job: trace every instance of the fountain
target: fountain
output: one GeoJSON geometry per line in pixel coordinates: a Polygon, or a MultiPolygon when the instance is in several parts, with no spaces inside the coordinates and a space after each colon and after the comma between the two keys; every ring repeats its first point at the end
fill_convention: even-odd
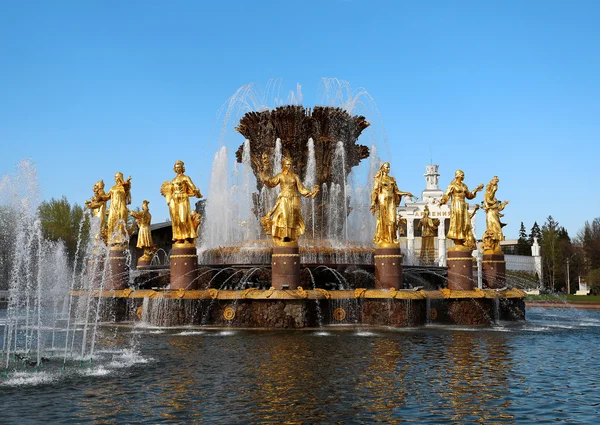
{"type": "MultiPolygon", "coordinates": [[[[405,267],[398,239],[399,216],[395,213],[403,196],[412,197],[411,192],[400,192],[387,162],[381,163],[375,155],[375,149],[357,143],[362,132],[370,125],[364,116],[354,115],[339,107],[290,105],[245,113],[235,128],[245,139],[235,153],[236,164],[230,177],[228,151],[224,146],[215,155],[204,220],[200,232],[201,241],[196,249],[198,217],[191,213],[188,197],[202,195],[184,172],[182,160],[175,164],[176,178],[160,188],[169,205],[174,231],[174,243],[170,258],[170,286],[146,285],[142,278],[155,283],[156,274],[136,276],[137,288],[89,286],[94,289],[74,291],[74,295],[105,299],[105,310],[119,321],[145,318],[156,326],[207,325],[235,327],[301,328],[343,323],[404,327],[432,323],[490,325],[497,320],[522,320],[524,316],[523,292],[498,284],[504,280],[498,257],[484,257],[485,288],[474,288],[471,230],[460,217],[455,220],[455,246],[448,250],[449,266],[447,279],[436,267],[430,272],[405,267]],[[367,158],[370,172],[365,186],[351,186],[353,169],[367,158]]],[[[462,212],[459,194],[464,174],[459,173],[449,194],[454,197],[452,210],[462,212]]],[[[492,193],[484,206],[489,211],[501,210],[492,193]]],[[[468,199],[475,197],[477,191],[468,192],[468,199]]],[[[489,235],[497,241],[502,235],[489,235]]]]}
{"type": "MultiPolygon", "coordinates": [[[[498,215],[506,203],[496,202],[497,178],[486,194],[484,205],[489,222],[483,264],[486,287],[474,289],[472,236],[462,199],[473,199],[479,189],[469,193],[460,170],[440,204],[452,200],[453,217],[448,236],[456,242],[448,252],[447,278],[443,269],[405,267],[397,236],[401,217],[396,214],[403,196],[414,197],[410,192],[403,192],[390,174],[390,163],[380,161],[375,148],[359,144],[358,140],[370,124],[363,115],[352,115],[350,107],[326,106],[306,107],[294,104],[244,113],[235,129],[245,139],[235,153],[236,164],[230,176],[228,150],[223,146],[215,155],[204,219],[190,208],[190,198],[203,196],[185,172],[183,160],[174,164],[175,177],[160,186],[171,216],[173,243],[167,268],[152,268],[154,250],[149,232],[150,217],[147,201],[140,212],[129,211],[131,180],[116,172],[114,185],[107,193],[101,180],[94,185],[94,197],[85,203],[92,215],[92,237],[82,242],[84,255],[76,259],[70,291],[69,318],[85,316],[82,343],[85,348],[90,326],[97,329],[98,323],[147,320],[155,326],[206,325],[245,327],[302,328],[344,323],[406,327],[435,323],[492,325],[499,317],[508,320],[524,319],[523,291],[506,287],[498,241],[502,239],[498,215]],[[132,229],[128,227],[131,216],[135,218],[146,236],[137,241],[144,254],[135,266],[126,248],[132,229]],[[364,185],[357,185],[355,171],[362,162],[370,170],[364,185]]],[[[17,234],[30,237],[19,245],[31,248],[40,229],[17,230],[17,234]]],[[[26,297],[27,317],[42,311],[35,298],[26,297]]],[[[24,265],[24,275],[44,271],[24,265]]],[[[18,333],[9,326],[8,335],[18,333]]]]}
{"type": "MultiPolygon", "coordinates": [[[[85,214],[79,224],[79,237],[73,259],[69,260],[64,243],[50,241],[44,238],[38,213],[39,200],[37,174],[34,165],[28,161],[22,161],[14,175],[5,175],[0,185],[0,227],[3,231],[2,269],[9,273],[2,276],[2,281],[8,283],[8,301],[5,309],[0,310],[0,318],[3,323],[0,368],[9,379],[51,381],[58,377],[101,373],[111,368],[110,363],[123,356],[135,356],[135,339],[122,338],[114,324],[117,318],[110,307],[112,303],[106,298],[89,296],[95,281],[100,289],[107,288],[110,282],[117,281],[110,276],[111,260],[107,247],[86,238],[84,228],[89,224],[90,216],[85,214]],[[75,297],[73,291],[82,288],[87,296],[75,297]],[[27,373],[35,370],[37,378],[27,373]]],[[[100,222],[94,221],[96,229],[100,222]]]]}

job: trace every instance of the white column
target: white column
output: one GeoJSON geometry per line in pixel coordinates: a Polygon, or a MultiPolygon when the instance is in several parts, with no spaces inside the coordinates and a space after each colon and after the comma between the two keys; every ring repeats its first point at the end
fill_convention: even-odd
{"type": "Polygon", "coordinates": [[[539,281],[539,285],[540,289],[543,285],[542,272],[542,264],[541,249],[538,242],[537,237],[534,237],[534,241],[531,250],[532,248],[532,255],[534,258],[534,262],[537,275],[538,273],[539,281]]]}
{"type": "Polygon", "coordinates": [[[447,266],[446,253],[445,218],[441,216],[440,220],[440,224],[438,228],[438,265],[443,267],[447,266]]]}
{"type": "Polygon", "coordinates": [[[409,216],[405,219],[407,219],[407,254],[406,258],[407,260],[407,265],[411,265],[414,264],[414,216],[409,216]]]}

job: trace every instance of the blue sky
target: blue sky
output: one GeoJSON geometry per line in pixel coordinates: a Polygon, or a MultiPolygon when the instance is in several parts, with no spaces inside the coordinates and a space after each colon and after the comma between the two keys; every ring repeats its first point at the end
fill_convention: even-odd
{"type": "MultiPolygon", "coordinates": [[[[600,216],[600,198],[595,174],[599,155],[600,117],[600,3],[592,1],[333,1],[64,1],[2,1],[0,9],[0,174],[12,173],[20,159],[29,158],[37,164],[43,199],[65,195],[71,201],[82,202],[90,197],[93,184],[102,177],[109,187],[116,170],[132,176],[133,207],[148,199],[156,222],[169,216],[159,190],[162,180],[171,179],[174,160],[184,159],[188,173],[204,193],[208,193],[211,161],[219,145],[223,117],[219,110],[240,86],[252,83],[265,87],[275,78],[282,98],[301,84],[305,107],[319,103],[323,76],[348,81],[355,90],[363,86],[377,104],[368,120],[377,123],[364,138],[378,138],[401,189],[419,193],[424,187],[424,167],[431,159],[440,165],[442,187],[447,185],[457,167],[465,171],[468,186],[486,183],[496,174],[501,178],[498,199],[511,199],[505,213],[507,238],[516,237],[521,220],[529,229],[535,220],[541,225],[550,214],[574,236],[586,220],[600,216]]],[[[235,148],[243,142],[241,136],[227,131],[224,142],[235,148]]],[[[483,232],[483,214],[478,221],[478,232],[483,232]]]]}

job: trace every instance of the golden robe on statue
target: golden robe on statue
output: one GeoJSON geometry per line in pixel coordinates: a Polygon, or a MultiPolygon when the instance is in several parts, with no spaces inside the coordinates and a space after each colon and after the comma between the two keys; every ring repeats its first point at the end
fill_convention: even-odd
{"type": "Polygon", "coordinates": [[[468,212],[468,205],[465,200],[475,198],[477,192],[483,188],[483,185],[479,185],[475,190],[469,191],[467,185],[463,183],[464,175],[464,171],[457,170],[455,174],[455,178],[450,184],[439,202],[440,206],[446,203],[452,197],[450,223],[447,237],[453,240],[457,249],[467,249],[465,243],[470,237],[471,228],[470,221],[470,216],[468,212]]]}
{"type": "Polygon", "coordinates": [[[414,196],[409,192],[403,192],[399,190],[395,179],[388,175],[390,168],[389,162],[384,162],[381,166],[374,180],[374,185],[371,197],[371,212],[376,215],[376,226],[375,235],[373,241],[377,246],[392,245],[399,244],[398,235],[397,208],[400,204],[402,196],[414,196]]]}
{"type": "Polygon", "coordinates": [[[261,221],[261,223],[267,234],[271,235],[276,244],[283,243],[292,243],[297,242],[298,238],[305,233],[305,224],[301,215],[300,208],[300,201],[298,193],[305,197],[314,196],[318,193],[318,185],[311,191],[304,186],[297,175],[291,171],[292,161],[288,158],[284,158],[282,165],[283,171],[275,176],[270,178],[263,176],[262,179],[264,184],[270,188],[280,186],[281,191],[274,206],[261,221]]]}
{"type": "Polygon", "coordinates": [[[198,223],[192,218],[192,213],[189,198],[193,196],[200,198],[202,197],[200,191],[194,184],[190,178],[184,174],[185,169],[183,161],[176,161],[174,168],[177,175],[171,182],[165,181],[161,187],[161,194],[166,197],[166,201],[168,205],[172,224],[172,230],[173,234],[172,239],[175,242],[183,242],[187,240],[191,242],[198,237],[196,228],[198,223]]]}
{"type": "Polygon", "coordinates": [[[150,228],[151,220],[151,215],[148,208],[148,201],[144,201],[142,211],[131,211],[130,213],[136,220],[138,227],[138,231],[137,248],[143,248],[152,247],[153,245],[150,228]]]}
{"type": "Polygon", "coordinates": [[[120,171],[115,174],[115,185],[111,187],[108,193],[102,197],[103,200],[110,201],[107,223],[107,239],[110,245],[123,244],[128,236],[127,225],[129,211],[127,207],[131,202],[131,196],[130,192],[131,184],[131,176],[127,180],[123,180],[123,175],[120,171]]]}

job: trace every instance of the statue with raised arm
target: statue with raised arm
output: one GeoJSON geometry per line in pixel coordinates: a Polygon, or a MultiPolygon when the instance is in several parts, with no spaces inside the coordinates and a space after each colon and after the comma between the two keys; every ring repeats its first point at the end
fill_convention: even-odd
{"type": "Polygon", "coordinates": [[[298,239],[301,235],[305,233],[305,224],[301,215],[300,206],[299,194],[305,197],[310,197],[314,198],[319,192],[319,186],[315,185],[312,191],[306,188],[302,183],[298,175],[293,172],[293,164],[291,158],[287,157],[283,158],[282,163],[282,171],[274,177],[268,177],[269,159],[264,153],[261,161],[263,166],[259,176],[260,178],[267,187],[272,188],[279,185],[281,190],[274,206],[261,220],[261,224],[267,234],[272,236],[273,240],[275,246],[284,246],[297,245],[298,239]]]}
{"type": "Polygon", "coordinates": [[[374,179],[374,185],[371,197],[371,209],[372,214],[376,215],[376,228],[373,242],[380,248],[396,247],[399,245],[398,234],[397,208],[400,204],[403,195],[413,197],[412,193],[400,191],[397,186],[395,178],[389,176],[390,166],[389,162],[383,162],[374,179]]]}
{"type": "Polygon", "coordinates": [[[468,206],[465,199],[474,199],[476,194],[483,189],[483,184],[479,185],[474,191],[469,191],[467,185],[463,182],[464,178],[464,172],[458,169],[455,173],[455,177],[449,185],[439,202],[439,205],[444,205],[452,198],[450,222],[447,237],[453,240],[455,245],[454,250],[459,251],[468,251],[472,249],[466,244],[471,232],[470,217],[468,211],[468,206]]]}
{"type": "Polygon", "coordinates": [[[437,234],[437,230],[441,221],[436,218],[434,219],[430,218],[430,212],[428,206],[424,206],[423,216],[417,225],[417,229],[421,229],[421,243],[420,260],[425,264],[429,264],[433,262],[435,258],[434,239],[437,234]]]}
{"type": "Polygon", "coordinates": [[[130,191],[131,185],[131,176],[126,180],[123,179],[123,173],[117,172],[115,175],[115,185],[113,185],[107,194],[102,195],[98,195],[98,198],[104,201],[110,201],[110,205],[108,211],[107,230],[106,228],[107,240],[110,245],[121,245],[125,243],[128,237],[128,232],[127,228],[128,216],[129,211],[127,207],[131,202],[131,195],[130,191]]]}
{"type": "Polygon", "coordinates": [[[161,187],[161,193],[166,199],[170,214],[173,234],[172,239],[174,243],[189,243],[194,244],[198,236],[197,229],[199,222],[192,213],[189,197],[202,197],[199,189],[195,186],[190,177],[184,174],[185,170],[183,161],[177,160],[174,165],[173,169],[176,174],[175,178],[170,182],[165,180],[161,187]]]}
{"type": "Polygon", "coordinates": [[[85,201],[85,206],[91,210],[93,217],[97,218],[98,229],[96,235],[94,235],[96,243],[102,239],[106,244],[106,207],[107,201],[105,200],[106,194],[104,190],[105,185],[102,179],[94,184],[93,189],[94,194],[91,199],[85,201]]]}
{"type": "Polygon", "coordinates": [[[483,239],[484,254],[501,254],[500,242],[505,239],[501,229],[506,225],[499,220],[503,215],[501,212],[510,201],[505,201],[501,202],[496,199],[496,192],[498,188],[499,179],[495,175],[486,188],[484,199],[482,203],[482,207],[486,213],[486,230],[483,239]]]}
{"type": "Polygon", "coordinates": [[[153,243],[150,229],[151,217],[148,205],[150,201],[144,200],[142,204],[142,211],[130,211],[131,216],[135,218],[138,229],[138,238],[136,247],[143,249],[144,255],[139,259],[146,262],[151,261],[156,249],[153,243]]]}

